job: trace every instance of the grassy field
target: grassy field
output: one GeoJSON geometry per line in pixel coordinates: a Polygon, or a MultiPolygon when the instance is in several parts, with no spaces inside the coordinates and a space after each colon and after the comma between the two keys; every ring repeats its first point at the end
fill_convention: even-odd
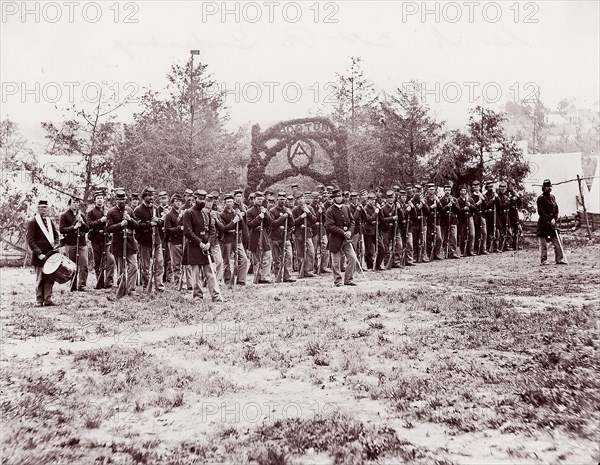
{"type": "Polygon", "coordinates": [[[2,269],[2,446],[5,464],[170,464],[231,463],[284,464],[302,463],[533,464],[596,464],[600,459],[600,365],[599,361],[600,247],[572,245],[567,256],[571,265],[539,267],[536,249],[420,265],[413,267],[359,276],[357,288],[334,288],[331,275],[291,283],[223,290],[228,303],[193,302],[191,295],[170,288],[164,293],[114,300],[114,291],[68,292],[68,285],[55,286],[55,307],[34,307],[34,275],[27,269],[2,269]]]}

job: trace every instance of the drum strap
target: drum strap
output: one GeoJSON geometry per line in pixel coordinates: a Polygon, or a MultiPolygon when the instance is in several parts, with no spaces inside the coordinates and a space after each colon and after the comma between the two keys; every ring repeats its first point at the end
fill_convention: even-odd
{"type": "Polygon", "coordinates": [[[46,221],[47,225],[44,225],[41,215],[39,213],[35,215],[36,221],[41,230],[52,247],[54,245],[54,241],[53,230],[50,217],[46,217],[46,221]]]}

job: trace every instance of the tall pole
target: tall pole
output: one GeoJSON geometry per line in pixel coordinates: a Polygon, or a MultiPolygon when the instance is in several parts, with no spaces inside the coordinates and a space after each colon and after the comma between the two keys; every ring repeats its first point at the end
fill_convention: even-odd
{"type": "Polygon", "coordinates": [[[190,130],[190,154],[189,152],[190,160],[193,156],[193,144],[194,122],[194,101],[195,97],[194,74],[194,55],[199,55],[201,51],[197,50],[190,50],[191,57],[190,78],[191,95],[190,98],[190,113],[191,117],[190,130]]]}

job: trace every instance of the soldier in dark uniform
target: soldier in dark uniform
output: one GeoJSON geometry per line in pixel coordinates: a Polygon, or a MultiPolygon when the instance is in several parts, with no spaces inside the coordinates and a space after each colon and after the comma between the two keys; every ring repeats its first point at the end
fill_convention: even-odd
{"type": "Polygon", "coordinates": [[[168,237],[167,244],[173,270],[174,283],[178,284],[181,278],[182,269],[186,278],[188,290],[191,288],[191,276],[189,272],[186,272],[187,268],[182,267],[183,241],[183,217],[184,211],[182,207],[183,203],[182,197],[178,194],[173,194],[170,200],[172,207],[165,217],[164,224],[165,235],[168,237]]]}
{"type": "Polygon", "coordinates": [[[246,282],[248,269],[248,259],[244,248],[242,242],[243,231],[241,227],[243,215],[239,204],[236,209],[233,195],[225,194],[224,199],[224,208],[220,215],[220,220],[223,225],[223,235],[221,243],[224,265],[224,279],[226,284],[232,284],[233,277],[233,273],[236,272],[236,284],[244,286],[246,282]],[[237,265],[235,261],[237,253],[237,265]]]}
{"type": "Polygon", "coordinates": [[[350,211],[354,220],[354,229],[351,236],[351,242],[357,254],[357,260],[361,261],[364,256],[364,245],[362,221],[361,222],[363,206],[359,201],[359,197],[357,192],[350,192],[350,201],[349,205],[350,211]]]}
{"type": "Polygon", "coordinates": [[[413,186],[413,195],[409,202],[409,206],[411,207],[410,214],[412,232],[413,248],[414,253],[417,253],[417,261],[428,262],[429,260],[426,256],[425,249],[426,245],[423,241],[423,237],[425,232],[425,220],[430,211],[421,197],[421,193],[422,187],[417,184],[413,186]]]}
{"type": "Polygon", "coordinates": [[[295,238],[296,250],[298,251],[299,267],[304,269],[304,274],[299,276],[299,278],[308,278],[316,276],[312,272],[314,265],[315,253],[311,236],[311,229],[317,223],[317,218],[313,210],[307,202],[307,198],[310,203],[310,193],[305,193],[304,195],[300,195],[297,200],[297,205],[292,211],[295,228],[295,238]]]}
{"type": "Polygon", "coordinates": [[[312,228],[312,236],[313,246],[316,255],[315,260],[314,272],[319,273],[324,271],[326,267],[322,262],[324,261],[328,261],[329,257],[329,252],[326,245],[326,232],[324,223],[325,219],[325,212],[321,200],[321,194],[315,190],[312,194],[312,207],[317,219],[312,228]],[[325,240],[321,239],[325,236],[325,240]]]}
{"type": "Polygon", "coordinates": [[[367,203],[362,212],[362,221],[364,234],[365,250],[365,260],[367,265],[367,269],[378,271],[382,270],[381,265],[385,253],[381,239],[381,234],[379,222],[379,215],[380,209],[376,205],[376,195],[373,193],[369,193],[367,203]]]}
{"type": "Polygon", "coordinates": [[[342,276],[340,266],[340,257],[343,252],[346,262],[345,274],[343,280],[343,285],[356,286],[353,280],[354,270],[356,265],[355,254],[350,241],[354,224],[353,220],[349,207],[343,204],[343,198],[341,190],[335,189],[332,193],[334,204],[326,211],[326,227],[329,234],[329,246],[331,254],[334,282],[335,286],[342,286],[342,276]]]}
{"type": "Polygon", "coordinates": [[[291,276],[293,255],[292,248],[292,233],[294,226],[294,217],[290,208],[286,200],[287,194],[284,192],[279,192],[277,198],[277,204],[267,213],[270,219],[271,235],[271,240],[273,263],[273,273],[277,278],[282,272],[282,278],[284,282],[293,282],[297,281],[291,276]]]}
{"type": "Polygon", "coordinates": [[[138,245],[134,238],[134,232],[139,223],[135,220],[133,211],[130,206],[126,206],[126,196],[124,190],[118,189],[115,193],[115,199],[118,204],[107,212],[107,232],[112,234],[112,242],[111,246],[116,262],[119,275],[122,277],[123,266],[127,266],[128,281],[126,284],[127,291],[129,295],[135,295],[135,289],[138,269],[137,258],[138,245]],[[125,264],[123,258],[123,248],[126,240],[126,251],[125,264]],[[127,235],[125,239],[124,235],[124,231],[127,227],[127,235]]]}
{"type": "Polygon", "coordinates": [[[211,245],[210,251],[213,262],[213,265],[215,269],[217,281],[221,284],[223,279],[223,257],[219,241],[224,230],[224,226],[220,219],[219,212],[213,209],[214,202],[214,198],[213,194],[207,194],[205,201],[205,212],[210,215],[211,218],[209,234],[209,241],[211,245]]]}
{"type": "Polygon", "coordinates": [[[499,252],[499,247],[497,235],[497,202],[497,196],[494,190],[492,181],[487,181],[485,185],[486,187],[486,191],[483,196],[482,207],[483,214],[485,218],[487,231],[487,238],[486,247],[488,252],[499,252]]]}
{"type": "Polygon", "coordinates": [[[154,279],[154,284],[157,291],[162,292],[165,288],[162,279],[164,268],[162,249],[162,244],[163,234],[162,227],[164,223],[158,215],[157,209],[153,202],[154,202],[155,189],[151,187],[146,187],[142,193],[143,202],[134,211],[135,216],[138,223],[136,238],[140,247],[141,272],[142,284],[145,289],[150,279],[154,279]],[[153,255],[154,265],[154,276],[150,276],[151,260],[151,255],[153,255]]]}
{"type": "Polygon", "coordinates": [[[410,249],[411,263],[412,261],[412,240],[410,230],[409,232],[410,226],[408,223],[407,196],[406,190],[400,189],[398,193],[397,209],[399,217],[399,223],[398,221],[399,231],[398,239],[399,241],[399,246],[397,246],[397,262],[401,265],[408,264],[408,253],[410,249]]]}
{"type": "Polygon", "coordinates": [[[457,217],[459,210],[456,200],[451,194],[451,185],[447,183],[444,187],[444,196],[439,200],[442,207],[442,212],[440,220],[441,229],[443,240],[443,246],[444,250],[447,250],[447,258],[458,259],[460,257],[457,251],[457,217]]]}
{"type": "Polygon", "coordinates": [[[550,179],[544,179],[542,187],[542,194],[537,199],[537,211],[539,216],[537,227],[537,235],[539,239],[540,251],[540,263],[542,266],[547,264],[547,241],[550,239],[554,247],[555,260],[556,264],[568,264],[564,259],[563,251],[557,236],[556,226],[556,222],[558,218],[559,208],[556,201],[555,196],[551,194],[552,186],[550,179]]]}
{"type": "Polygon", "coordinates": [[[472,182],[471,189],[472,189],[473,213],[473,217],[475,232],[475,253],[483,255],[487,255],[486,245],[487,239],[486,220],[483,212],[484,208],[484,196],[480,190],[480,184],[477,180],[472,182]]]}
{"type": "Polygon", "coordinates": [[[435,260],[442,260],[442,245],[443,241],[440,224],[442,213],[442,207],[436,194],[436,188],[435,184],[428,184],[428,189],[427,196],[425,199],[425,203],[429,210],[429,214],[427,216],[427,236],[426,251],[427,257],[431,257],[435,260]]]}
{"type": "Polygon", "coordinates": [[[162,247],[164,268],[163,277],[163,282],[173,282],[174,272],[168,248],[168,243],[169,239],[168,235],[164,229],[164,222],[167,214],[170,212],[171,208],[168,195],[166,191],[162,191],[158,193],[159,204],[157,209],[158,211],[158,215],[161,219],[163,223],[162,230],[163,230],[162,241],[162,247]]]}
{"type": "Polygon", "coordinates": [[[249,243],[248,248],[252,254],[252,260],[254,273],[258,273],[258,283],[268,284],[274,282],[270,277],[270,272],[271,266],[270,253],[271,247],[267,232],[270,226],[270,218],[267,210],[263,204],[265,195],[261,192],[256,192],[254,196],[254,205],[247,210],[246,215],[246,219],[249,230],[249,243]]]}
{"type": "Polygon", "coordinates": [[[104,195],[102,191],[96,191],[94,194],[95,207],[87,212],[87,220],[90,230],[88,235],[92,246],[94,261],[94,268],[97,279],[100,279],[100,270],[103,253],[105,256],[105,263],[106,279],[104,285],[107,289],[112,287],[114,282],[114,277],[115,259],[109,248],[111,237],[106,231],[108,219],[104,209],[104,195]]]}
{"type": "Polygon", "coordinates": [[[78,197],[72,196],[69,201],[69,209],[63,213],[60,217],[59,227],[60,233],[64,236],[65,252],[68,258],[73,261],[78,261],[78,269],[77,278],[78,276],[77,290],[82,291],[87,291],[86,287],[88,272],[88,252],[86,240],[86,233],[90,230],[81,211],[81,202],[78,197]]]}
{"type": "Polygon", "coordinates": [[[500,236],[499,239],[500,244],[499,253],[508,250],[509,222],[509,209],[511,201],[507,191],[507,182],[501,181],[498,188],[496,203],[496,210],[497,216],[496,221],[500,236]]]}
{"type": "Polygon", "coordinates": [[[50,306],[55,305],[52,300],[53,286],[55,282],[54,275],[48,275],[43,273],[43,266],[49,254],[58,243],[59,239],[59,231],[48,215],[48,202],[45,198],[38,201],[37,214],[28,222],[26,238],[27,244],[32,254],[32,263],[36,276],[36,302],[37,306],[50,306]]]}
{"type": "Polygon", "coordinates": [[[519,211],[522,207],[522,201],[521,197],[516,190],[516,186],[514,182],[509,182],[507,191],[510,201],[508,218],[509,222],[509,226],[512,234],[512,243],[511,245],[513,250],[517,250],[518,246],[518,238],[521,233],[521,227],[519,217],[519,211]]]}
{"type": "Polygon", "coordinates": [[[475,256],[474,249],[475,230],[473,218],[474,209],[474,205],[467,192],[467,189],[465,185],[461,185],[459,188],[460,195],[457,201],[459,210],[458,217],[458,245],[459,243],[461,253],[465,256],[475,256]]]}
{"type": "Polygon", "coordinates": [[[391,250],[395,247],[396,236],[398,232],[398,214],[395,199],[395,193],[391,190],[386,191],[386,197],[385,204],[381,206],[380,215],[380,222],[383,248],[382,252],[384,256],[383,258],[383,262],[386,266],[391,261],[393,266],[394,258],[390,256],[393,252],[395,256],[395,250],[391,250]]]}
{"type": "Polygon", "coordinates": [[[190,265],[191,269],[193,290],[193,295],[194,299],[202,299],[203,295],[201,287],[202,281],[202,273],[206,277],[207,285],[209,292],[213,302],[224,302],[220,292],[219,284],[211,267],[209,259],[211,245],[209,239],[209,233],[211,225],[211,215],[204,210],[205,205],[206,191],[199,190],[195,192],[195,205],[184,213],[183,222],[186,241],[183,257],[183,261],[184,265],[190,265]]]}

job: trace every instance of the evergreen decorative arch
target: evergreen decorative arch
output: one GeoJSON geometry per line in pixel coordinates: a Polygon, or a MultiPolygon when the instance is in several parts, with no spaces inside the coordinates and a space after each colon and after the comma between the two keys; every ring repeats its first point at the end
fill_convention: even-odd
{"type": "Polygon", "coordinates": [[[264,189],[287,178],[301,175],[309,177],[324,185],[336,185],[345,190],[350,190],[347,150],[347,131],[343,128],[337,128],[329,119],[322,117],[297,119],[281,122],[262,132],[258,124],[252,125],[251,156],[248,166],[248,178],[247,193],[264,189]],[[280,153],[286,153],[289,166],[277,173],[271,175],[267,174],[267,168],[270,162],[280,153]],[[326,156],[331,161],[333,168],[332,172],[323,172],[315,168],[315,153],[318,145],[326,156]]]}

